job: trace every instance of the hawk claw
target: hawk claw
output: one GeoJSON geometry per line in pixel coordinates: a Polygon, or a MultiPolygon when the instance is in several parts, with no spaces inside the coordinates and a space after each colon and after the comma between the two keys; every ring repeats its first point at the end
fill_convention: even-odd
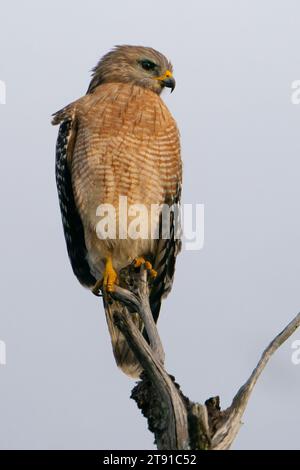
{"type": "Polygon", "coordinates": [[[139,268],[143,265],[150,275],[150,277],[155,278],[157,275],[157,271],[153,269],[152,264],[148,261],[147,261],[142,257],[137,257],[133,262],[135,268],[139,268]]]}
{"type": "Polygon", "coordinates": [[[97,281],[94,286],[92,290],[92,293],[99,297],[102,296],[103,291],[108,292],[106,293],[112,292],[114,291],[114,287],[117,282],[117,274],[113,267],[112,261],[111,257],[106,259],[105,269],[103,274],[103,278],[97,281]]]}
{"type": "Polygon", "coordinates": [[[97,280],[91,291],[92,291],[92,293],[98,297],[101,297],[102,295],[101,291],[103,284],[103,278],[98,280],[97,280]]]}
{"type": "Polygon", "coordinates": [[[114,270],[111,257],[110,257],[106,259],[106,261],[105,268],[103,276],[102,290],[104,290],[109,293],[114,291],[114,287],[117,282],[117,272],[114,270]]]}

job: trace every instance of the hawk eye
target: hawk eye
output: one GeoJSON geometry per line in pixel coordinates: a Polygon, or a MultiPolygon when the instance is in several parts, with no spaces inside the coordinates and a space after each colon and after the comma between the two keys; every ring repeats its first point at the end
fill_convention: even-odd
{"type": "Polygon", "coordinates": [[[156,68],[156,64],[153,62],[149,60],[141,60],[140,63],[143,69],[148,71],[153,70],[156,68]]]}

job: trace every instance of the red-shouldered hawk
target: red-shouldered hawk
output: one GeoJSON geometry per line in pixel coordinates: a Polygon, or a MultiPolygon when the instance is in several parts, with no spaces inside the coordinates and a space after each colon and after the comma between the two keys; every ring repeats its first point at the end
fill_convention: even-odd
{"type": "MultiPolygon", "coordinates": [[[[151,284],[150,301],[153,318],[157,321],[162,299],[170,291],[173,279],[176,257],[180,248],[180,242],[174,235],[174,217],[170,216],[171,227],[169,239],[163,239],[160,229],[158,239],[151,238],[149,229],[147,237],[134,239],[129,237],[123,239],[117,230],[115,238],[100,238],[96,230],[98,220],[97,209],[101,204],[110,204],[115,208],[117,223],[121,224],[119,209],[119,198],[126,196],[128,205],[143,204],[150,212],[152,205],[166,204],[170,206],[180,201],[181,179],[181,164],[179,134],[176,123],[160,97],[163,87],[175,88],[175,82],[172,72],[172,66],[165,56],[151,48],[132,46],[118,46],[102,58],[93,70],[93,76],[86,95],[54,114],[53,124],[60,124],[56,150],[56,178],[67,249],[74,273],[80,282],[95,292],[98,288],[102,278],[102,289],[109,293],[113,290],[121,270],[133,263],[138,266],[146,260],[146,265],[153,277],[151,284]]],[[[142,371],[106,308],[106,316],[112,341],[113,349],[117,364],[130,376],[137,377],[142,371]]],[[[138,318],[137,323],[142,331],[142,322],[138,318]]],[[[161,217],[156,224],[161,224],[161,217]]]]}

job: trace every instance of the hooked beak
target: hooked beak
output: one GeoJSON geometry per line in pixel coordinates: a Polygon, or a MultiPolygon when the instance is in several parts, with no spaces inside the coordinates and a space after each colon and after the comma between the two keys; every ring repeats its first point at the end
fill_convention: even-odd
{"type": "Polygon", "coordinates": [[[171,89],[171,94],[175,88],[176,84],[176,82],[173,76],[172,72],[171,72],[168,70],[161,76],[155,78],[160,81],[162,87],[172,88],[171,89]]]}

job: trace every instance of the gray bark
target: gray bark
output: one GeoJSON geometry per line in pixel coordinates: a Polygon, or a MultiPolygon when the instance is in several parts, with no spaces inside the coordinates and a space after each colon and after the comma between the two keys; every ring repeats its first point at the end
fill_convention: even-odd
{"type": "Polygon", "coordinates": [[[228,409],[221,410],[219,397],[211,397],[203,404],[193,402],[183,395],[179,386],[173,377],[166,372],[164,365],[164,352],[157,328],[153,320],[149,303],[149,291],[146,271],[142,268],[137,287],[134,292],[116,286],[115,291],[111,294],[113,298],[123,303],[133,311],[138,312],[143,320],[150,344],[147,343],[127,312],[114,311],[114,320],[117,326],[124,335],[130,347],[143,368],[141,380],[134,388],[131,396],[135,401],[148,421],[149,430],[154,434],[157,448],[161,450],[173,449],[186,450],[206,449],[211,450],[225,450],[230,448],[241,426],[241,419],[253,389],[260,375],[273,354],[291,335],[300,326],[300,312],[274,339],[264,351],[257,365],[244,385],[240,387],[228,409]]]}

